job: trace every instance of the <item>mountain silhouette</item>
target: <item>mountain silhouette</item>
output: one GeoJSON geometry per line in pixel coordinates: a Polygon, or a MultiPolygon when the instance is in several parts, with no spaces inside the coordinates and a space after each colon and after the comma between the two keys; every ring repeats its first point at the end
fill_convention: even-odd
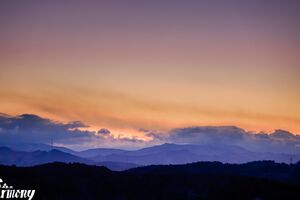
{"type": "Polygon", "coordinates": [[[201,161],[217,161],[225,163],[243,163],[262,160],[272,160],[281,163],[290,163],[291,161],[296,162],[300,160],[300,154],[290,154],[266,152],[256,152],[250,151],[239,146],[231,145],[223,145],[204,144],[200,145],[184,144],[178,144],[167,143],[163,144],[136,150],[127,150],[102,148],[90,149],[82,151],[74,151],[68,148],[51,146],[42,144],[26,144],[10,147],[9,149],[13,151],[8,156],[8,153],[2,155],[2,160],[1,164],[13,164],[23,166],[31,166],[55,161],[64,162],[76,162],[80,163],[100,165],[101,163],[105,166],[110,162],[109,168],[116,170],[121,170],[143,165],[179,164],[191,163],[201,161]],[[124,166],[120,168],[115,166],[124,166]],[[19,149],[23,149],[23,151],[17,150],[19,149]]]}
{"type": "Polygon", "coordinates": [[[106,161],[108,162],[97,162],[84,158],[83,158],[67,153],[55,149],[48,151],[42,151],[38,150],[33,152],[17,151],[13,150],[7,147],[0,147],[0,164],[5,165],[28,166],[33,166],[38,165],[55,162],[74,163],[81,163],[90,165],[105,166],[111,169],[117,171],[124,170],[132,168],[140,166],[135,164],[130,163],[114,162],[106,161]]]}
{"type": "Polygon", "coordinates": [[[264,152],[254,152],[250,151],[238,146],[230,145],[214,145],[210,144],[202,145],[192,145],[190,144],[182,145],[166,143],[164,144],[133,151],[111,151],[110,154],[108,152],[102,153],[99,152],[99,155],[89,158],[98,162],[103,161],[126,162],[135,163],[140,165],[163,164],[182,164],[201,161],[218,161],[226,163],[243,163],[260,160],[273,160],[277,162],[282,162],[289,163],[291,158],[295,161],[300,160],[300,155],[298,154],[293,155],[289,154],[278,153],[264,152]]]}

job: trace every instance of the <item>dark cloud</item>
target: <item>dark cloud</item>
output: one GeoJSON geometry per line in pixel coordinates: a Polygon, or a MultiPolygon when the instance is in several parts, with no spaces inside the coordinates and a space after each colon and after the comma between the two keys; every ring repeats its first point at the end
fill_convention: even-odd
{"type": "Polygon", "coordinates": [[[222,144],[231,145],[236,145],[254,151],[270,152],[285,153],[300,153],[300,136],[291,133],[287,131],[281,130],[275,130],[273,133],[269,134],[263,132],[257,133],[248,132],[240,128],[233,126],[204,126],[200,127],[193,127],[174,129],[169,132],[165,142],[181,143],[196,144],[213,144],[218,145],[222,144]]]}
{"type": "Polygon", "coordinates": [[[111,132],[107,129],[103,128],[101,129],[96,133],[104,135],[109,135],[111,132]]]}
{"type": "Polygon", "coordinates": [[[0,113],[0,145],[16,143],[50,143],[51,139],[57,144],[78,148],[107,147],[128,148],[143,147],[167,142],[172,143],[190,144],[237,145],[252,151],[287,153],[300,153],[300,136],[294,134],[280,129],[274,131],[273,133],[269,134],[263,132],[259,133],[253,133],[234,126],[206,126],[196,127],[178,128],[164,133],[156,130],[138,129],[145,136],[153,139],[147,142],[135,137],[114,136],[117,134],[112,134],[110,130],[103,128],[96,132],[85,130],[88,126],[79,121],[74,121],[67,123],[63,123],[40,117],[36,115],[29,114],[25,114],[17,116],[11,116],[0,113]]]}
{"type": "Polygon", "coordinates": [[[170,136],[169,139],[174,142],[189,143],[205,143],[212,142],[216,143],[233,142],[237,142],[240,140],[242,140],[245,135],[245,131],[243,129],[233,126],[223,126],[219,127],[209,126],[204,126],[202,127],[195,127],[183,128],[175,129],[170,132],[170,136]]]}
{"type": "Polygon", "coordinates": [[[295,135],[287,131],[279,129],[275,130],[271,135],[270,133],[270,137],[279,139],[288,140],[292,140],[297,139],[298,136],[295,135]]]}
{"type": "Polygon", "coordinates": [[[30,114],[25,114],[17,116],[0,115],[0,143],[9,143],[36,142],[49,143],[51,139],[57,141],[64,140],[73,138],[77,138],[92,137],[94,132],[78,130],[81,128],[85,128],[88,126],[79,121],[75,121],[67,123],[62,123],[53,121],[49,119],[42,118],[36,115],[30,114]]]}
{"type": "Polygon", "coordinates": [[[90,126],[86,125],[80,121],[72,121],[68,123],[69,128],[87,128],[90,126]]]}
{"type": "Polygon", "coordinates": [[[165,138],[169,137],[164,133],[157,130],[152,130],[141,128],[137,130],[145,134],[145,136],[150,137],[148,138],[152,138],[152,141],[163,141],[167,139],[165,138]]]}
{"type": "Polygon", "coordinates": [[[97,133],[93,131],[85,130],[88,126],[80,121],[73,121],[66,123],[62,123],[31,114],[24,114],[16,116],[11,116],[0,113],[0,145],[16,144],[21,143],[50,143],[52,139],[56,145],[59,145],[81,149],[97,147],[129,147],[137,145],[143,145],[144,141],[134,137],[115,137],[108,129],[104,128],[100,129],[97,133]]]}

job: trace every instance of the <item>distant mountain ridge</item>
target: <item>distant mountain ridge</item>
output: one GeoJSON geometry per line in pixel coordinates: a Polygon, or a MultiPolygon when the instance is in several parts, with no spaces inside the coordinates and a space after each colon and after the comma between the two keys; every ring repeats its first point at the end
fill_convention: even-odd
{"type": "Polygon", "coordinates": [[[127,150],[118,149],[104,148],[96,148],[94,149],[90,149],[82,151],[76,152],[74,152],[74,154],[79,156],[82,157],[89,158],[97,156],[106,156],[111,154],[115,154],[127,152],[127,150]]]}
{"type": "Polygon", "coordinates": [[[67,163],[72,162],[84,163],[89,164],[94,163],[83,158],[78,157],[74,155],[59,151],[60,150],[41,151],[39,150],[30,152],[20,151],[11,150],[10,148],[6,147],[1,147],[0,150],[0,163],[3,164],[9,165],[26,166],[31,166],[43,164],[57,161],[59,162],[63,162],[67,163]]]}
{"type": "Polygon", "coordinates": [[[300,155],[283,154],[267,152],[253,152],[245,149],[238,146],[230,145],[192,145],[190,144],[186,145],[182,145],[166,143],[161,145],[150,147],[134,151],[123,151],[119,153],[112,152],[111,154],[107,155],[102,154],[89,158],[95,161],[106,161],[127,162],[134,163],[142,165],[161,164],[183,164],[201,161],[219,161],[225,163],[244,163],[253,161],[264,160],[272,160],[278,162],[290,163],[291,159],[295,162],[300,160],[300,155]]]}
{"type": "Polygon", "coordinates": [[[253,152],[238,146],[230,145],[216,145],[208,144],[204,145],[182,144],[165,143],[165,144],[145,148],[137,150],[129,150],[115,149],[99,148],[82,151],[77,152],[67,148],[52,146],[44,144],[27,144],[19,145],[15,147],[11,146],[6,148],[6,153],[1,154],[1,151],[5,151],[5,148],[0,148],[0,164],[16,165],[23,166],[30,166],[57,161],[62,162],[75,162],[93,165],[102,165],[107,166],[111,169],[116,170],[122,170],[145,165],[154,165],[183,164],[204,161],[218,161],[224,163],[243,163],[262,160],[272,160],[279,163],[283,162],[285,163],[296,162],[300,160],[300,154],[283,154],[267,152],[253,152]],[[9,148],[10,154],[7,153],[9,148]]]}
{"type": "Polygon", "coordinates": [[[46,151],[57,150],[68,153],[73,154],[74,154],[77,152],[75,151],[65,147],[55,146],[46,144],[38,143],[22,143],[20,144],[9,144],[3,145],[1,146],[7,147],[14,150],[21,151],[29,152],[36,151],[46,151]]]}
{"type": "Polygon", "coordinates": [[[7,147],[0,147],[0,164],[5,165],[26,166],[26,167],[30,166],[34,166],[44,164],[55,162],[72,163],[80,163],[90,165],[105,166],[112,170],[118,171],[136,167],[140,166],[135,164],[130,163],[114,162],[98,162],[84,158],[58,150],[54,149],[47,151],[42,151],[38,150],[30,152],[20,151],[13,150],[7,147]]]}

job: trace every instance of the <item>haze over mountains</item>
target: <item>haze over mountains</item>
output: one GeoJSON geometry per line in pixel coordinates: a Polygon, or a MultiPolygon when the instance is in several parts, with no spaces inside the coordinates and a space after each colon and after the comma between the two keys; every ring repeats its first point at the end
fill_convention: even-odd
{"type": "MultiPolygon", "coordinates": [[[[122,162],[110,162],[112,161],[97,162],[91,159],[88,159],[71,154],[58,150],[54,149],[47,151],[42,151],[38,150],[34,151],[21,151],[13,150],[7,147],[0,147],[0,165],[9,165],[24,166],[28,167],[29,166],[34,166],[49,163],[55,162],[74,163],[80,163],[90,165],[104,166],[112,170],[118,171],[136,167],[140,166],[135,164],[122,162]]],[[[39,145],[34,145],[37,146],[39,145]]]]}
{"type": "Polygon", "coordinates": [[[155,146],[134,151],[125,151],[117,153],[113,153],[108,155],[99,155],[89,158],[95,161],[108,161],[127,162],[134,163],[142,165],[173,164],[182,164],[195,162],[202,161],[219,161],[225,163],[243,163],[258,160],[273,160],[277,162],[284,162],[289,163],[291,158],[296,161],[300,160],[300,155],[283,154],[271,153],[252,152],[237,146],[230,145],[226,145],[218,146],[210,144],[202,145],[184,145],[172,144],[166,143],[166,144],[155,146]]]}
{"type": "Polygon", "coordinates": [[[135,150],[107,149],[103,148],[91,149],[83,151],[74,151],[67,148],[45,145],[47,144],[25,144],[16,146],[2,147],[0,149],[0,164],[5,165],[28,166],[33,166],[52,162],[81,163],[92,165],[105,166],[113,170],[123,170],[140,166],[153,165],[183,164],[204,161],[219,161],[225,163],[244,163],[261,160],[272,160],[281,163],[281,162],[285,163],[296,162],[300,160],[300,154],[290,154],[263,152],[253,152],[237,146],[229,145],[215,146],[217,145],[182,145],[166,143],[161,145],[135,150]]]}

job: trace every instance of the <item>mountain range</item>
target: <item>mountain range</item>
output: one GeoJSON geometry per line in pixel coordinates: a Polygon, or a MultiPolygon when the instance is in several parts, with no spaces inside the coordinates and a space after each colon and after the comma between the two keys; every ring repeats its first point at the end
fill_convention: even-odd
{"type": "Polygon", "coordinates": [[[105,166],[112,170],[120,171],[140,166],[153,165],[183,164],[204,161],[218,161],[224,163],[245,163],[253,161],[266,160],[270,160],[281,163],[285,163],[296,162],[300,160],[300,154],[289,154],[265,152],[253,152],[238,146],[230,145],[212,145],[208,144],[204,145],[178,144],[165,143],[165,144],[150,147],[137,150],[129,150],[115,149],[99,148],[82,151],[76,151],[63,147],[52,146],[45,144],[26,144],[12,145],[4,147],[0,147],[0,164],[6,165],[27,166],[32,166],[54,162],[77,163],[81,163],[90,165],[105,166]]]}
{"type": "Polygon", "coordinates": [[[80,163],[90,165],[104,166],[112,170],[118,171],[136,167],[140,166],[135,164],[122,162],[110,162],[112,161],[97,162],[68,153],[55,149],[47,151],[36,150],[34,151],[23,151],[13,150],[7,147],[0,147],[0,164],[5,165],[25,166],[26,167],[39,165],[49,163],[55,162],[74,163],[80,163]]]}

